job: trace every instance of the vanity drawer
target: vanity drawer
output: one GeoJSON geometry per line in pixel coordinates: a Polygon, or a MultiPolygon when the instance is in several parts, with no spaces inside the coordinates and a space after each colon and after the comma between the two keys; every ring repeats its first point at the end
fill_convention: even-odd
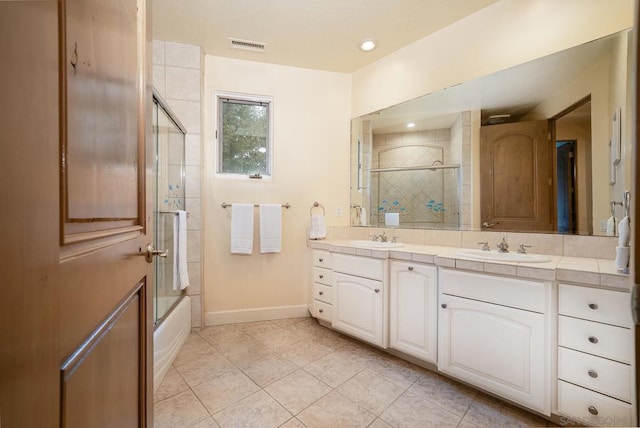
{"type": "Polygon", "coordinates": [[[627,427],[636,425],[631,421],[632,413],[632,406],[629,404],[562,381],[558,381],[558,407],[559,413],[569,416],[583,424],[598,426],[618,426],[627,427]]]}
{"type": "Polygon", "coordinates": [[[315,283],[313,285],[313,298],[321,301],[327,303],[332,304],[332,287],[323,284],[315,283]]]}
{"type": "Polygon", "coordinates": [[[384,261],[380,259],[342,254],[333,254],[332,261],[333,271],[366,278],[382,281],[384,280],[384,261]]]}
{"type": "Polygon", "coordinates": [[[332,319],[332,305],[324,302],[319,301],[314,299],[313,304],[313,315],[317,318],[331,323],[332,319]]]}
{"type": "Polygon", "coordinates": [[[440,269],[439,279],[443,293],[506,306],[523,309],[540,313],[545,313],[547,283],[536,281],[532,281],[482,274],[454,270],[440,269]]]}
{"type": "Polygon", "coordinates": [[[563,284],[559,284],[559,313],[565,315],[626,327],[631,327],[632,323],[630,305],[630,293],[608,290],[597,289],[588,287],[563,284]]]}
{"type": "Polygon", "coordinates": [[[632,341],[631,333],[629,329],[563,316],[558,317],[559,330],[558,339],[559,345],[622,362],[627,363],[631,362],[632,349],[631,345],[632,341]]]}
{"type": "Polygon", "coordinates": [[[631,367],[625,364],[598,357],[573,350],[560,347],[558,353],[558,377],[564,380],[619,399],[630,402],[632,391],[632,374],[631,367]]]}
{"type": "Polygon", "coordinates": [[[321,267],[331,269],[331,252],[324,250],[313,250],[313,266],[321,267]]]}
{"type": "Polygon", "coordinates": [[[324,268],[314,267],[313,270],[313,281],[323,284],[331,286],[332,284],[332,271],[324,268]]]}

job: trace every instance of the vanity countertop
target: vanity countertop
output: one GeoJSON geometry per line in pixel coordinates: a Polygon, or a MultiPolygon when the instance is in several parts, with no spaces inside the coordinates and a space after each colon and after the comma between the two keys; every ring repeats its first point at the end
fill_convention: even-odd
{"type": "Polygon", "coordinates": [[[630,291],[630,282],[629,275],[618,272],[613,260],[577,257],[547,255],[550,261],[533,263],[497,261],[484,261],[463,256],[457,252],[463,248],[452,247],[408,244],[396,248],[375,249],[363,248],[352,245],[350,240],[342,239],[329,239],[325,240],[308,240],[308,246],[315,249],[322,249],[334,252],[377,258],[402,260],[434,264],[439,266],[486,273],[513,276],[529,279],[564,282],[564,281],[624,291],[630,291]]]}

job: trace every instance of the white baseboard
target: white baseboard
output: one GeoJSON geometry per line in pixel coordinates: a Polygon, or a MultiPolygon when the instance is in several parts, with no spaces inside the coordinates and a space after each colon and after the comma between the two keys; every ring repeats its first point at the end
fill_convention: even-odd
{"type": "Polygon", "coordinates": [[[307,305],[298,305],[294,306],[288,306],[260,308],[228,311],[208,312],[205,313],[205,326],[209,326],[236,323],[261,321],[286,318],[293,318],[310,316],[307,305]]]}

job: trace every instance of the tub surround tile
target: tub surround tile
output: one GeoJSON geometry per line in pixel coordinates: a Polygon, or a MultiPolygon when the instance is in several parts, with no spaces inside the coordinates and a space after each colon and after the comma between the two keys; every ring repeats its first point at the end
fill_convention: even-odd
{"type": "Polygon", "coordinates": [[[200,101],[201,81],[201,74],[199,69],[194,69],[167,65],[165,68],[166,82],[167,82],[165,92],[167,98],[184,100],[189,101],[200,101]]]}
{"type": "Polygon", "coordinates": [[[197,46],[173,42],[164,42],[165,46],[165,64],[171,66],[186,67],[188,68],[201,69],[201,48],[197,46]]]}

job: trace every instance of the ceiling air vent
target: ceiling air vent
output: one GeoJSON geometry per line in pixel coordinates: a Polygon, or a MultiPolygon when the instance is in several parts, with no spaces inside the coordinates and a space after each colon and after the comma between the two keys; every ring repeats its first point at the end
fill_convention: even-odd
{"type": "Polygon", "coordinates": [[[229,38],[229,46],[233,49],[237,49],[254,52],[259,52],[264,53],[266,50],[266,43],[237,39],[233,38],[229,38]]]}

